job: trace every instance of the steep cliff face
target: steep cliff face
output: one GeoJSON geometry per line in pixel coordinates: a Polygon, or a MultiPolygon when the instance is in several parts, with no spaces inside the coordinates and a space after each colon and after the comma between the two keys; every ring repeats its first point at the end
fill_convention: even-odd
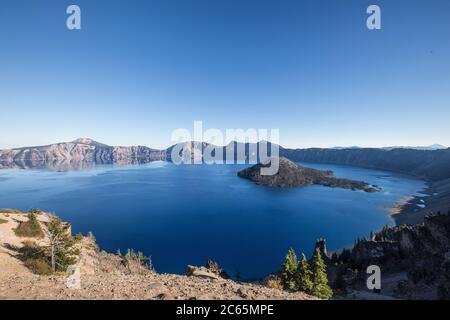
{"type": "Polygon", "coordinates": [[[124,164],[145,163],[147,162],[166,159],[166,150],[157,150],[141,146],[119,147],[114,147],[99,143],[91,139],[85,138],[81,138],[72,142],[55,144],[44,146],[22,148],[0,151],[0,168],[17,166],[22,167],[53,167],[63,166],[84,167],[89,164],[102,164],[115,163],[124,164]]]}
{"type": "Polygon", "coordinates": [[[116,163],[123,163],[136,161],[139,163],[146,163],[152,161],[162,160],[166,160],[166,150],[157,150],[142,146],[133,146],[131,147],[114,147],[111,149],[107,149],[105,153],[107,157],[111,162],[116,163]]]}
{"type": "Polygon", "coordinates": [[[192,141],[181,143],[172,146],[168,148],[165,152],[166,160],[171,161],[178,163],[184,163],[188,164],[197,163],[201,163],[203,160],[203,156],[208,150],[208,146],[215,147],[211,145],[203,142],[192,141]]]}
{"type": "Polygon", "coordinates": [[[367,168],[400,172],[413,175],[434,181],[450,178],[450,149],[432,150],[398,149],[389,150],[370,148],[342,149],[323,149],[314,148],[310,149],[281,149],[279,154],[295,161],[302,161],[307,162],[336,164],[363,167],[367,168]]]}
{"type": "Polygon", "coordinates": [[[6,162],[23,161],[52,161],[60,159],[69,159],[93,161],[96,147],[91,145],[74,143],[61,143],[45,146],[35,147],[31,147],[1,151],[0,156],[0,161],[6,162]]]}

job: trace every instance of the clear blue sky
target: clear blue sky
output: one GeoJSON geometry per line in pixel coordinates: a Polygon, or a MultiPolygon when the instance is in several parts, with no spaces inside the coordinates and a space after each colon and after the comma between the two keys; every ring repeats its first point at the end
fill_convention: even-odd
{"type": "Polygon", "coordinates": [[[365,146],[450,144],[450,0],[385,1],[379,0],[291,0],[151,0],[147,1],[59,0],[1,0],[0,5],[0,148],[53,143],[87,136],[108,144],[121,145],[139,144],[154,147],[168,147],[172,130],[182,127],[192,128],[194,120],[203,120],[205,126],[217,128],[280,128],[281,144],[289,147],[328,146],[365,146]],[[369,31],[366,27],[366,7],[377,3],[382,9],[382,31],[369,31]],[[66,9],[69,4],[78,4],[82,11],[82,31],[66,30],[66,9]]]}

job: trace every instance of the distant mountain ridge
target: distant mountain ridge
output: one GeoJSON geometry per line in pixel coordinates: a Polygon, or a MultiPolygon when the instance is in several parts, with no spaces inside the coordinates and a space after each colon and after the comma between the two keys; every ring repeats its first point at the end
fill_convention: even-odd
{"type": "Polygon", "coordinates": [[[111,146],[101,143],[89,138],[79,138],[71,142],[75,144],[84,144],[99,147],[111,147],[111,146]]]}
{"type": "MultiPolygon", "coordinates": [[[[431,144],[433,145],[425,146],[396,146],[380,147],[379,149],[389,150],[398,149],[405,149],[424,150],[432,150],[447,149],[447,147],[440,144],[431,144]]],[[[337,146],[330,149],[364,149],[364,147],[355,146],[345,147],[337,146]]]]}
{"type": "Polygon", "coordinates": [[[382,149],[388,150],[399,149],[405,149],[424,150],[434,150],[447,149],[447,147],[439,144],[432,144],[434,145],[424,146],[399,146],[383,147],[382,149]]]}
{"type": "MultiPolygon", "coordinates": [[[[191,141],[175,145],[163,150],[154,149],[144,146],[111,146],[101,143],[89,138],[80,138],[70,142],[53,144],[45,146],[16,148],[7,150],[0,150],[0,168],[11,167],[15,165],[26,167],[41,163],[51,164],[57,162],[80,162],[104,164],[113,163],[123,164],[144,163],[160,160],[171,161],[171,155],[173,148],[178,147],[181,157],[185,162],[202,161],[204,152],[207,147],[212,147],[209,143],[191,141]]],[[[291,149],[279,146],[280,155],[293,161],[345,165],[398,172],[416,176],[427,180],[436,181],[450,178],[450,149],[422,150],[411,148],[359,148],[325,149],[321,148],[291,149]]],[[[231,154],[234,161],[245,161],[249,159],[254,151],[258,152],[261,143],[243,143],[233,142],[226,146],[216,147],[216,152],[222,152],[224,156],[231,154]],[[243,155],[239,158],[237,151],[238,146],[244,149],[243,155]]]]}
{"type": "Polygon", "coordinates": [[[446,149],[432,150],[400,149],[395,149],[389,150],[372,148],[350,149],[328,149],[313,148],[309,149],[284,149],[280,151],[280,154],[294,161],[319,163],[345,165],[381,170],[397,172],[411,175],[431,181],[437,181],[450,178],[450,148],[446,149]]]}

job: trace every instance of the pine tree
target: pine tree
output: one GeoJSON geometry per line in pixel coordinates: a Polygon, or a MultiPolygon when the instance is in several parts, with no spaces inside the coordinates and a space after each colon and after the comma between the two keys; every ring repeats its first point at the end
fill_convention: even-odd
{"type": "Polygon", "coordinates": [[[51,261],[51,266],[53,273],[57,271],[66,271],[67,267],[75,263],[77,253],[73,246],[75,242],[73,238],[70,235],[60,219],[55,217],[48,223],[46,232],[49,240],[48,250],[51,261]]]}
{"type": "Polygon", "coordinates": [[[313,279],[312,277],[313,275],[310,269],[310,267],[307,261],[306,255],[302,253],[302,257],[300,262],[298,266],[298,272],[297,277],[298,286],[299,290],[301,290],[305,292],[311,292],[311,291],[313,287],[313,279]]]}
{"type": "Polygon", "coordinates": [[[290,249],[285,259],[285,261],[281,268],[280,273],[283,286],[285,290],[296,290],[298,287],[297,279],[298,277],[297,271],[298,265],[297,257],[295,251],[292,249],[290,249]]]}
{"type": "Polygon", "coordinates": [[[41,228],[35,213],[32,213],[28,214],[28,222],[30,225],[32,229],[41,229],[41,228]]]}
{"type": "Polygon", "coordinates": [[[322,299],[327,299],[332,298],[333,292],[328,283],[328,281],[325,264],[321,256],[320,250],[316,249],[313,257],[311,263],[311,268],[313,275],[313,286],[311,292],[314,295],[322,299]]]}

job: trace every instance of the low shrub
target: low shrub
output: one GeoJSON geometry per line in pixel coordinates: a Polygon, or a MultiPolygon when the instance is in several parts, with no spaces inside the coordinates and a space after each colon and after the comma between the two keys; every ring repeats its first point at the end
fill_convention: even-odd
{"type": "Polygon", "coordinates": [[[126,254],[122,257],[122,263],[129,269],[130,273],[134,273],[135,272],[140,273],[140,272],[145,270],[150,271],[155,271],[151,258],[146,256],[141,252],[140,251],[136,252],[132,249],[128,249],[126,254]]]}
{"type": "Polygon", "coordinates": [[[28,269],[35,274],[42,275],[52,275],[52,270],[50,260],[47,250],[46,250],[34,242],[30,241],[24,241],[23,246],[19,250],[20,258],[28,269]]]}
{"type": "Polygon", "coordinates": [[[3,224],[8,223],[8,220],[2,219],[0,217],[0,224],[3,224]]]}
{"type": "Polygon", "coordinates": [[[278,276],[274,275],[270,275],[266,280],[266,285],[268,288],[275,289],[283,290],[283,283],[281,279],[278,276]]]}
{"type": "Polygon", "coordinates": [[[80,232],[78,233],[74,236],[74,240],[77,242],[82,241],[84,237],[83,236],[80,232]]]}
{"type": "Polygon", "coordinates": [[[15,234],[19,237],[27,237],[42,238],[44,237],[44,233],[39,222],[38,221],[35,215],[36,214],[31,214],[28,214],[28,221],[22,222],[14,229],[15,234]]]}
{"type": "Polygon", "coordinates": [[[30,259],[24,260],[24,265],[33,273],[39,275],[52,275],[52,269],[50,264],[48,260],[43,258],[37,258],[35,259],[30,259]]]}
{"type": "Polygon", "coordinates": [[[31,208],[29,211],[30,214],[41,214],[43,213],[41,209],[37,208],[31,208]]]}

